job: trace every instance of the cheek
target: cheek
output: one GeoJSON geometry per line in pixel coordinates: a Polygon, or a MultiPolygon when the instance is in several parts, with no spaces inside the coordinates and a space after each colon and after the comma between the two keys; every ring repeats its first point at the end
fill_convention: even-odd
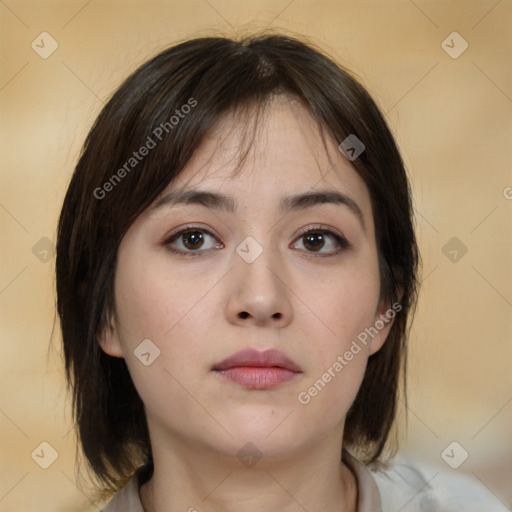
{"type": "Polygon", "coordinates": [[[120,260],[118,271],[119,278],[116,282],[116,309],[120,327],[119,334],[124,357],[134,384],[145,406],[146,412],[154,421],[183,432],[190,428],[190,418],[194,418],[197,428],[212,429],[212,423],[209,417],[195,400],[191,399],[197,392],[198,373],[208,366],[205,356],[207,348],[205,310],[208,306],[208,300],[200,301],[205,288],[198,289],[185,275],[171,275],[155,261],[152,265],[143,266],[133,262],[120,260]],[[140,350],[141,342],[145,343],[144,350],[140,350]]]}
{"type": "MultiPolygon", "coordinates": [[[[324,279],[322,289],[309,296],[324,324],[322,336],[317,334],[315,341],[315,350],[310,353],[314,362],[297,399],[298,403],[304,406],[312,416],[319,414],[323,415],[328,423],[335,424],[343,418],[356,396],[364,375],[369,354],[369,344],[360,343],[358,336],[374,323],[376,310],[379,302],[380,282],[376,258],[368,258],[367,262],[358,261],[358,265],[348,266],[328,279],[324,279]]],[[[310,335],[314,336],[313,329],[310,335]]]]}
{"type": "Polygon", "coordinates": [[[309,297],[312,304],[325,325],[327,335],[321,345],[324,352],[328,352],[332,358],[333,352],[344,351],[363,330],[373,324],[379,303],[380,283],[378,268],[372,259],[365,265],[354,265],[343,269],[323,281],[323,286],[309,297]]]}
{"type": "Polygon", "coordinates": [[[158,340],[164,344],[171,338],[183,322],[187,323],[188,314],[201,306],[201,299],[207,286],[204,279],[197,279],[182,273],[170,272],[164,255],[162,258],[153,258],[150,264],[133,257],[125,259],[120,259],[116,274],[115,294],[116,298],[116,312],[122,326],[128,334],[124,340],[148,338],[158,340]]]}
{"type": "Polygon", "coordinates": [[[208,370],[210,362],[208,356],[212,341],[207,337],[211,326],[208,319],[212,316],[211,296],[203,296],[211,286],[203,276],[196,277],[182,273],[170,272],[164,257],[154,258],[150,264],[144,264],[144,259],[131,252],[130,257],[120,256],[116,273],[115,291],[116,297],[116,317],[118,321],[118,332],[123,354],[135,385],[148,409],[159,407],[164,415],[167,404],[183,401],[180,406],[187,408],[192,401],[184,395],[184,389],[192,391],[197,385],[197,373],[208,370]]]}

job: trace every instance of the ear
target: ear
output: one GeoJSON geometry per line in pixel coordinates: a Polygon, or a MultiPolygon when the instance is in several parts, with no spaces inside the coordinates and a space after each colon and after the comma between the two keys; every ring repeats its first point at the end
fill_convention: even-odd
{"type": "Polygon", "coordinates": [[[375,315],[373,327],[374,331],[373,332],[378,331],[372,338],[369,344],[369,355],[372,355],[382,348],[388,336],[397,314],[402,310],[402,306],[400,302],[396,301],[392,304],[386,301],[381,301],[375,315]]]}
{"type": "Polygon", "coordinates": [[[103,351],[109,355],[115,357],[122,358],[123,356],[122,348],[119,337],[118,329],[114,320],[110,318],[108,322],[100,331],[97,336],[97,341],[103,351]]]}

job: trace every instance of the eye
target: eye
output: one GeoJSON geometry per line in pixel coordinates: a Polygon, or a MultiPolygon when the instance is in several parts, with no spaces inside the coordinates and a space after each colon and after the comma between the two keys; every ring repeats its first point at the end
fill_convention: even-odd
{"type": "Polygon", "coordinates": [[[339,254],[342,250],[347,248],[349,245],[345,238],[332,231],[322,228],[309,228],[302,233],[296,241],[292,244],[292,248],[296,249],[305,250],[311,253],[316,253],[320,256],[333,256],[339,254]]]}
{"type": "Polygon", "coordinates": [[[172,252],[189,256],[194,256],[199,255],[193,253],[200,253],[212,249],[225,247],[213,235],[206,230],[201,228],[190,226],[171,234],[163,243],[172,252]]]}

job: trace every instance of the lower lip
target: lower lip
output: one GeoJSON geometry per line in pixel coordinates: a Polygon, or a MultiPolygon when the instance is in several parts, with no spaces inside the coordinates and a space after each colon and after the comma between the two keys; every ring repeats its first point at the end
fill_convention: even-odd
{"type": "Polygon", "coordinates": [[[294,378],[298,374],[285,368],[271,367],[235,367],[225,370],[217,370],[216,373],[229,380],[249,389],[260,390],[266,390],[277,386],[294,378]]]}

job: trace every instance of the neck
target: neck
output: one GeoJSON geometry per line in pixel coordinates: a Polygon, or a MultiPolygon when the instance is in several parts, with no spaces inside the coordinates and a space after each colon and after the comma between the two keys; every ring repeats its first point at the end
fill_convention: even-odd
{"type": "Polygon", "coordinates": [[[228,457],[200,448],[180,443],[162,443],[163,439],[154,439],[153,446],[164,447],[154,454],[154,474],[150,481],[143,485],[140,492],[145,512],[155,512],[181,510],[185,511],[238,512],[241,508],[245,511],[277,510],[290,512],[355,512],[357,499],[357,484],[354,476],[348,467],[341,462],[341,440],[337,450],[333,449],[333,439],[327,439],[291,455],[270,457],[264,456],[257,461],[248,459],[241,460],[236,457],[228,457]]]}

